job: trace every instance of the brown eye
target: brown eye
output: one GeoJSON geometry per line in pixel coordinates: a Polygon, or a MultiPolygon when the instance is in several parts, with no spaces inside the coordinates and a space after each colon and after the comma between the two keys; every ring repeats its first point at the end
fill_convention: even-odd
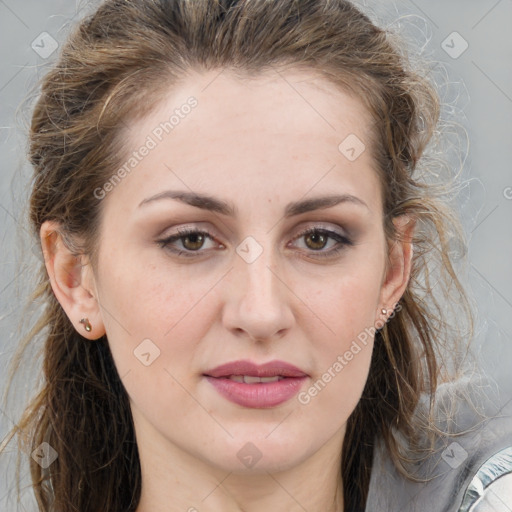
{"type": "MultiPolygon", "coordinates": [[[[198,256],[208,251],[202,249],[207,239],[214,240],[213,236],[208,232],[195,229],[190,229],[178,229],[178,233],[161,240],[157,240],[157,242],[160,247],[180,256],[189,257],[198,256]],[[175,245],[179,242],[184,250],[179,250],[181,249],[175,245]]],[[[218,245],[223,248],[222,244],[218,245]]]]}
{"type": "Polygon", "coordinates": [[[311,240],[312,242],[311,244],[305,243],[308,247],[314,250],[319,250],[323,249],[326,245],[329,237],[317,231],[316,231],[309,234],[305,235],[305,240],[311,240]]]}
{"type": "Polygon", "coordinates": [[[203,234],[198,232],[192,234],[186,235],[181,238],[184,248],[192,251],[200,249],[204,243],[205,238],[203,234]]]}
{"type": "Polygon", "coordinates": [[[305,251],[308,252],[318,253],[311,255],[315,258],[325,258],[334,257],[339,253],[348,247],[354,245],[354,242],[345,236],[333,231],[321,228],[309,228],[298,235],[294,240],[304,240],[304,244],[309,251],[305,251]],[[328,250],[324,250],[330,240],[334,241],[333,247],[328,250]]]}

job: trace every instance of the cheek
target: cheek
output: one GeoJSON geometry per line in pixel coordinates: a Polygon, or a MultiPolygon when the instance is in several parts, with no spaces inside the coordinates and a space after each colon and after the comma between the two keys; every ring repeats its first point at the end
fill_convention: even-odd
{"type": "Polygon", "coordinates": [[[151,362],[151,368],[190,368],[190,362],[196,345],[203,339],[208,325],[209,312],[206,308],[208,291],[214,283],[209,280],[202,280],[192,277],[191,271],[157,269],[154,264],[144,264],[141,258],[128,258],[124,255],[123,264],[111,264],[114,258],[104,258],[99,281],[101,285],[99,292],[107,336],[116,365],[121,376],[130,371],[135,374],[144,373],[146,363],[151,362]],[[140,355],[150,353],[141,359],[140,355]]]}
{"type": "Polygon", "coordinates": [[[214,283],[204,280],[192,279],[179,273],[165,276],[150,266],[142,267],[137,272],[124,266],[113,269],[102,281],[102,295],[109,313],[104,313],[108,340],[117,370],[134,407],[141,411],[143,416],[157,423],[159,417],[174,421],[184,421],[190,415],[197,414],[197,404],[185,390],[193,389],[197,376],[193,373],[197,366],[198,346],[206,336],[214,317],[212,303],[208,301],[208,291],[214,283]],[[178,416],[169,410],[170,404],[179,412],[178,416]]]}
{"type": "MultiPolygon", "coordinates": [[[[303,327],[308,331],[307,338],[315,341],[315,356],[318,360],[317,371],[312,385],[303,396],[303,404],[315,400],[320,410],[332,410],[333,403],[338,416],[347,416],[355,408],[366,382],[370,365],[376,328],[375,323],[378,318],[380,287],[385,259],[374,251],[373,257],[369,250],[365,255],[347,261],[347,265],[332,273],[330,278],[324,282],[322,287],[308,294],[308,304],[316,318],[311,322],[304,322],[303,327]]],[[[311,282],[304,280],[303,285],[304,294],[311,286],[311,282]]]]}
{"type": "Polygon", "coordinates": [[[321,336],[311,327],[307,337],[315,342],[316,371],[312,376],[310,385],[298,396],[299,402],[332,428],[344,424],[358,403],[367,380],[374,343],[375,327],[375,309],[373,305],[376,301],[378,287],[362,287],[362,283],[348,279],[340,282],[336,289],[337,295],[328,294],[320,298],[315,304],[315,308],[321,312],[324,322],[329,327],[321,331],[327,334],[321,336]]]}
{"type": "Polygon", "coordinates": [[[380,258],[371,256],[367,254],[353,259],[346,264],[332,271],[319,281],[313,281],[306,277],[300,281],[303,295],[307,297],[307,303],[318,320],[328,345],[338,348],[356,337],[362,332],[374,326],[379,308],[382,275],[384,263],[380,258]]]}

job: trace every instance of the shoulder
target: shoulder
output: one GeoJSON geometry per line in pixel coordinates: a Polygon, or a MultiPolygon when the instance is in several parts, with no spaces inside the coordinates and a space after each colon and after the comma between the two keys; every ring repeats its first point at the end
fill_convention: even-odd
{"type": "Polygon", "coordinates": [[[510,512],[512,509],[512,443],[511,445],[490,456],[479,468],[466,489],[459,512],[484,512],[490,510],[497,512],[510,512]]]}
{"type": "Polygon", "coordinates": [[[371,512],[381,512],[393,510],[406,510],[410,512],[420,512],[434,510],[438,512],[512,512],[512,497],[505,494],[505,489],[512,489],[512,403],[505,407],[498,407],[490,394],[481,394],[482,386],[478,381],[478,395],[473,394],[475,382],[460,382],[440,388],[437,413],[442,431],[449,431],[450,435],[440,435],[436,442],[436,448],[414,465],[416,481],[406,478],[395,468],[381,441],[377,445],[372,472],[366,511],[371,512]],[[493,503],[491,509],[486,503],[493,503]],[[474,406],[478,401],[480,408],[474,406]]]}

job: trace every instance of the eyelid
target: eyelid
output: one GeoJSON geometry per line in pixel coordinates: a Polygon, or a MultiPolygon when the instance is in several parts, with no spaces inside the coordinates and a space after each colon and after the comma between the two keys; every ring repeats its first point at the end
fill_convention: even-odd
{"type": "Polygon", "coordinates": [[[351,236],[347,229],[343,229],[339,226],[333,226],[329,224],[320,222],[316,222],[312,221],[309,225],[300,229],[298,234],[294,236],[294,239],[310,232],[311,231],[323,231],[331,233],[336,233],[341,237],[350,238],[351,236]]]}
{"type": "Polygon", "coordinates": [[[208,222],[199,222],[192,222],[188,224],[181,224],[177,226],[167,227],[160,232],[157,237],[161,239],[166,239],[179,234],[183,232],[202,232],[207,233],[212,236],[217,236],[215,231],[209,227],[202,227],[208,222]]]}

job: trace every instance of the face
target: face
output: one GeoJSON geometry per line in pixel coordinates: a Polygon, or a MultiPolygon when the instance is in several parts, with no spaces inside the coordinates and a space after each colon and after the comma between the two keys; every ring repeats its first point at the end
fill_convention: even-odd
{"type": "Polygon", "coordinates": [[[232,472],[285,470],[326,450],[339,457],[346,423],[359,400],[368,374],[374,337],[368,334],[395,297],[386,276],[387,243],[384,237],[381,190],[369,148],[370,117],[360,102],[312,73],[293,71],[245,80],[220,71],[192,75],[170,91],[164,102],[144,119],[131,123],[124,136],[129,149],[125,167],[97,193],[103,209],[94,285],[100,313],[118,371],[129,395],[139,446],[232,472]]]}

